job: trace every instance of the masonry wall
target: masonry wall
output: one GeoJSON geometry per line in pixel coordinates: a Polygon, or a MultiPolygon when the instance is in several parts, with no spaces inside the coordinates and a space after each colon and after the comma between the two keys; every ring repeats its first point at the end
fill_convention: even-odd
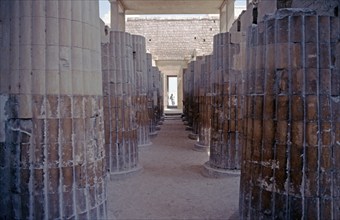
{"type": "Polygon", "coordinates": [[[180,60],[184,59],[183,54],[185,54],[190,60],[190,56],[195,54],[199,56],[202,55],[207,55],[212,52],[213,36],[219,32],[219,21],[218,17],[208,17],[200,19],[194,18],[171,19],[151,18],[146,19],[136,18],[129,18],[126,23],[126,31],[135,34],[145,36],[147,49],[153,56],[155,60],[180,60]]]}

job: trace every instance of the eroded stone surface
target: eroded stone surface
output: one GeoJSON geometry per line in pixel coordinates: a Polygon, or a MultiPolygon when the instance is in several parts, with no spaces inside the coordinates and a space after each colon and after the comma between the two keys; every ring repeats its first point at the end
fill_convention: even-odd
{"type": "Polygon", "coordinates": [[[100,60],[100,38],[98,30],[98,11],[92,9],[98,8],[98,3],[75,1],[4,1],[0,2],[0,22],[7,30],[0,33],[0,58],[6,57],[6,63],[1,61],[0,70],[0,158],[1,192],[0,219],[28,219],[61,218],[90,219],[106,218],[106,196],[103,112],[100,60]]]}
{"type": "Polygon", "coordinates": [[[338,176],[337,163],[339,154],[329,152],[337,152],[337,140],[339,113],[339,105],[331,101],[339,95],[332,92],[332,76],[338,75],[339,69],[332,65],[331,55],[337,53],[334,44],[338,41],[331,37],[333,32],[338,33],[339,21],[338,17],[318,16],[308,10],[284,9],[284,11],[279,11],[270,18],[249,29],[248,44],[248,66],[246,82],[245,147],[242,156],[242,164],[240,202],[240,218],[277,218],[281,219],[302,218],[314,218],[318,216],[322,219],[336,219],[340,217],[339,210],[339,197],[337,193],[339,186],[336,176],[338,176]]]}

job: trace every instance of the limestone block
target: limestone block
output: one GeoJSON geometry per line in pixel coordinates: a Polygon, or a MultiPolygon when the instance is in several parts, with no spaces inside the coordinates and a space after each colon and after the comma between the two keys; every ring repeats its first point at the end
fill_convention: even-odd
{"type": "Polygon", "coordinates": [[[32,92],[32,87],[33,83],[32,78],[32,71],[31,73],[30,69],[22,69],[24,70],[19,70],[19,81],[20,81],[18,85],[19,87],[19,93],[24,94],[31,94],[32,92]]]}
{"type": "Polygon", "coordinates": [[[59,19],[56,18],[51,16],[46,18],[46,44],[49,46],[54,46],[59,44],[59,19]]]}
{"type": "Polygon", "coordinates": [[[83,46],[83,27],[81,22],[77,20],[72,20],[72,45],[75,47],[82,48],[83,46]]]}
{"type": "Polygon", "coordinates": [[[72,24],[71,20],[65,19],[59,19],[59,27],[61,31],[59,33],[59,45],[62,46],[71,46],[72,42],[72,32],[71,27],[72,29],[72,24]]]}

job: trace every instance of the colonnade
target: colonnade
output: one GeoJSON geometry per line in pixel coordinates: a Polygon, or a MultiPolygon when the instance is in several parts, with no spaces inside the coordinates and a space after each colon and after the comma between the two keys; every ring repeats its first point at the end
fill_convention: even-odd
{"type": "MultiPolygon", "coordinates": [[[[200,134],[197,143],[201,142],[200,136],[210,137],[210,142],[205,143],[210,149],[209,161],[204,164],[204,173],[209,176],[218,177],[241,175],[240,198],[240,218],[245,219],[286,219],[299,218],[336,219],[340,217],[339,206],[339,147],[340,93],[339,48],[340,18],[332,15],[318,15],[318,12],[307,9],[279,9],[273,14],[267,16],[257,23],[250,25],[246,32],[244,27],[232,28],[231,32],[221,33],[215,36],[213,54],[191,62],[184,73],[185,108],[184,116],[189,126],[200,125],[194,131],[210,130],[210,134],[200,134]],[[212,88],[211,91],[202,89],[197,107],[195,87],[212,88]],[[206,72],[206,80],[195,81],[196,77],[202,79],[202,72],[206,72]],[[210,106],[211,110],[206,110],[206,100],[212,99],[210,106]],[[197,64],[202,67],[198,71],[194,68],[197,64]],[[207,73],[206,68],[210,65],[214,65],[207,73]],[[210,126],[207,127],[206,119],[210,119],[210,126]]],[[[233,25],[240,26],[241,17],[233,25]]]]}

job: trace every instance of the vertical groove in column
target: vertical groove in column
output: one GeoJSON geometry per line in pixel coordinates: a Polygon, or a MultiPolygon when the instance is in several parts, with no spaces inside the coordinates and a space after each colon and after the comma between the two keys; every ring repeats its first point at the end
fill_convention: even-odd
{"type": "Polygon", "coordinates": [[[1,50],[1,57],[8,57],[8,68],[1,63],[1,80],[9,79],[9,85],[1,84],[0,89],[1,104],[0,117],[0,140],[2,148],[11,151],[11,155],[1,154],[1,162],[4,156],[10,156],[11,160],[2,170],[16,171],[7,173],[5,178],[11,184],[4,188],[3,194],[7,197],[8,206],[1,206],[1,218],[106,218],[105,174],[103,163],[104,158],[103,135],[101,76],[99,39],[97,19],[88,19],[98,16],[97,3],[56,1],[1,1],[0,9],[8,9],[3,15],[2,25],[10,27],[6,32],[1,32],[2,45],[6,44],[11,51],[1,50]],[[92,89],[82,90],[84,83],[82,76],[85,72],[92,89]],[[93,42],[89,44],[83,44],[82,35],[82,29],[85,35],[90,35],[93,42]],[[83,56],[86,62],[90,58],[97,61],[90,66],[84,65],[83,56]]]}
{"type": "Polygon", "coordinates": [[[246,121],[247,131],[245,135],[246,149],[243,150],[243,158],[240,193],[240,213],[242,219],[254,218],[285,219],[305,218],[330,219],[336,219],[340,217],[338,188],[340,183],[334,179],[338,172],[335,162],[339,156],[337,138],[338,129],[335,124],[339,122],[339,81],[335,82],[339,75],[339,70],[336,65],[337,43],[340,37],[331,37],[335,32],[339,33],[339,18],[324,16],[317,16],[313,12],[301,10],[278,10],[275,15],[250,28],[248,40],[248,62],[246,106],[246,121]],[[264,53],[264,62],[254,58],[259,57],[259,53],[264,53]],[[258,86],[264,81],[263,91],[258,86]],[[263,129],[262,135],[258,134],[259,129],[263,129]],[[333,85],[337,93],[332,93],[333,85]],[[263,101],[263,111],[259,107],[263,101]]]}

